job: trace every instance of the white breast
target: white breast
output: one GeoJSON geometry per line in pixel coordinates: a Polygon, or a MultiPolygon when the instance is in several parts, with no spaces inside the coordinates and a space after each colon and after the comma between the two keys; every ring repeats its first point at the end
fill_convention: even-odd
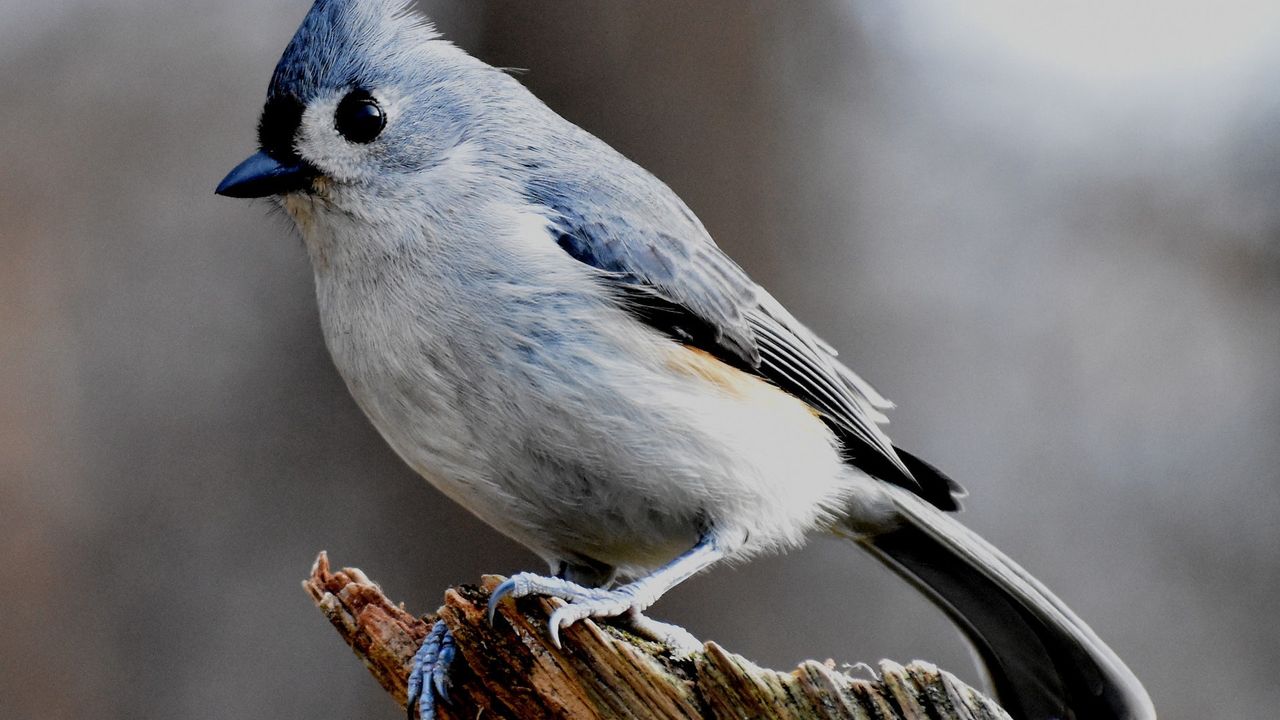
{"type": "Polygon", "coordinates": [[[688,350],[639,323],[604,294],[588,269],[562,252],[547,233],[545,219],[515,206],[490,207],[466,228],[489,228],[485,236],[433,234],[369,241],[366,227],[326,222],[327,233],[309,235],[324,333],[337,366],[357,401],[393,448],[436,487],[489,523],[551,560],[582,557],[636,571],[655,566],[693,545],[701,531],[713,526],[746,554],[793,545],[873,485],[842,462],[827,429],[803,403],[763,381],[688,350]]]}

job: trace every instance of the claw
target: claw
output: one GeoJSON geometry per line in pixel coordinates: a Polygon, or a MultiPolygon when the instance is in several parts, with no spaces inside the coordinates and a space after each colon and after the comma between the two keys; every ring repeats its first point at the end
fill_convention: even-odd
{"type": "Polygon", "coordinates": [[[405,703],[406,720],[417,720],[418,701],[420,697],[422,689],[422,684],[421,677],[416,673],[411,673],[408,683],[406,705],[405,703]]]}
{"type": "Polygon", "coordinates": [[[453,635],[447,632],[441,640],[441,646],[437,658],[436,665],[432,673],[433,683],[437,697],[446,703],[450,703],[448,669],[452,664],[456,651],[453,635]]]}
{"type": "Polygon", "coordinates": [[[507,596],[514,592],[516,584],[514,579],[507,579],[500,584],[492,593],[488,602],[487,611],[487,615],[488,623],[492,626],[494,621],[499,603],[507,596]]]}
{"type": "Polygon", "coordinates": [[[550,617],[548,623],[548,630],[550,639],[553,645],[558,649],[563,649],[560,634],[560,630],[565,611],[569,606],[566,605],[554,611],[550,617]]]}
{"type": "Polygon", "coordinates": [[[560,635],[561,630],[589,617],[612,617],[617,615],[616,608],[611,608],[607,605],[594,607],[584,604],[571,602],[556,609],[549,618],[548,627],[550,637],[554,645],[559,649],[561,645],[560,635]]]}
{"type": "Polygon", "coordinates": [[[563,649],[562,643],[560,638],[559,625],[553,617],[549,625],[548,630],[549,637],[554,647],[559,650],[563,649]]]}

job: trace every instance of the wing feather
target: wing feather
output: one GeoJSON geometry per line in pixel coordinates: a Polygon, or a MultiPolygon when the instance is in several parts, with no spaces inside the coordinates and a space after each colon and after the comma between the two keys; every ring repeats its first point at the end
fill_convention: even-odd
{"type": "MultiPolygon", "coordinates": [[[[569,184],[531,184],[528,197],[544,208],[558,245],[576,259],[601,271],[600,279],[614,287],[629,310],[648,324],[735,367],[754,372],[811,405],[845,443],[854,464],[884,480],[904,486],[944,507],[951,499],[932,492],[938,481],[929,476],[924,489],[880,426],[888,421],[882,411],[893,406],[867,383],[837,360],[835,351],[799,322],[719,249],[689,210],[664,186],[654,181],[655,187],[610,188],[606,182],[589,190],[569,184]],[[629,202],[609,201],[610,192],[628,196],[629,202]],[[643,212],[616,208],[646,208],[643,212]]],[[[944,489],[955,484],[941,475],[944,489]]],[[[911,468],[926,467],[911,457],[911,468]]]]}

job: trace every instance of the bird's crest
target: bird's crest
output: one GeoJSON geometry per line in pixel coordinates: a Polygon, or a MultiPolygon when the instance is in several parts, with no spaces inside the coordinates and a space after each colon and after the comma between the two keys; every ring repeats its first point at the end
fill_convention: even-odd
{"type": "Polygon", "coordinates": [[[385,69],[385,58],[398,56],[413,48],[439,37],[433,25],[406,0],[316,0],[287,47],[273,75],[268,94],[269,98],[292,97],[305,103],[316,90],[375,80],[385,69]]]}

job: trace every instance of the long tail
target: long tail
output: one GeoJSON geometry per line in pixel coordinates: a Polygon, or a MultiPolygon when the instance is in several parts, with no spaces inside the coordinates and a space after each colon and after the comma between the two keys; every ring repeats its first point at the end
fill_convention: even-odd
{"type": "Polygon", "coordinates": [[[1151,700],[1139,681],[1107,645],[1048,589],[993,546],[949,516],[906,490],[891,489],[904,521],[900,528],[858,542],[931,598],[961,628],[981,655],[1002,706],[1017,720],[1153,720],[1156,716],[1151,700]]]}

